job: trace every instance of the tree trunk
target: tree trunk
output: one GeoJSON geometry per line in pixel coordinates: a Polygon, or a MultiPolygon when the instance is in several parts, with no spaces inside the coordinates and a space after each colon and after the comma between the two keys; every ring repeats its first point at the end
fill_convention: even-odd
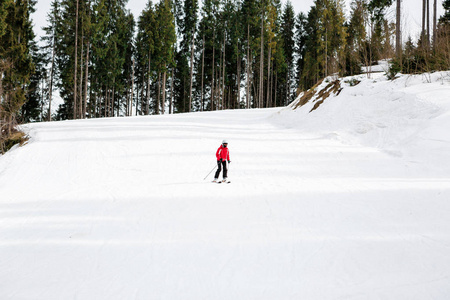
{"type": "MultiPolygon", "coordinates": [[[[241,60],[239,54],[239,50],[237,53],[237,97],[236,105],[237,109],[239,107],[240,99],[240,95],[241,77],[241,60]]],[[[239,48],[239,42],[238,44],[238,50],[239,48]]]]}
{"type": "Polygon", "coordinates": [[[248,25],[247,44],[247,69],[247,84],[246,103],[247,101],[246,106],[248,110],[250,107],[250,43],[249,38],[250,40],[250,36],[249,23],[248,25]]]}
{"type": "MultiPolygon", "coordinates": [[[[44,83],[45,85],[44,80],[46,79],[42,78],[41,81],[41,94],[40,98],[41,98],[40,104],[41,102],[40,117],[41,115],[40,119],[41,123],[44,119],[43,118],[44,106],[43,108],[44,104],[44,83]]],[[[1,94],[0,96],[1,98],[1,94]]]]}
{"type": "Polygon", "coordinates": [[[289,96],[290,82],[289,83],[290,76],[289,75],[290,65],[288,61],[286,76],[286,82],[285,93],[285,97],[284,106],[286,106],[288,101],[289,96]]]}
{"type": "Polygon", "coordinates": [[[251,64],[250,62],[249,71],[249,108],[255,107],[256,105],[257,98],[254,96],[252,98],[252,90],[255,91],[256,91],[254,85],[253,63],[253,55],[251,51],[250,53],[250,57],[249,57],[251,64]],[[252,99],[254,99],[253,103],[252,100],[252,99]]]}
{"type": "MultiPolygon", "coordinates": [[[[327,54],[328,46],[328,27],[326,27],[325,34],[325,77],[329,76],[328,75],[328,52],[327,54]]],[[[288,72],[289,74],[289,71],[288,72]]],[[[287,102],[287,99],[286,100],[287,102]]]]}
{"type": "Polygon", "coordinates": [[[172,68],[171,83],[171,94],[169,106],[169,114],[173,114],[173,106],[174,90],[174,68],[172,68]]]}
{"type": "Polygon", "coordinates": [[[189,107],[188,112],[191,112],[192,104],[192,98],[193,80],[193,70],[194,52],[194,32],[192,32],[191,52],[190,65],[190,83],[189,102],[189,107]]]}
{"type": "Polygon", "coordinates": [[[277,75],[277,71],[275,74],[275,87],[274,102],[275,107],[277,104],[277,94],[278,82],[277,77],[278,79],[277,75]]]}
{"type": "MultiPolygon", "coordinates": [[[[116,116],[114,115],[114,111],[116,106],[115,99],[115,77],[113,80],[113,85],[111,101],[111,117],[112,117],[116,116]]],[[[119,111],[119,105],[117,105],[117,115],[119,111]]]]}
{"type": "Polygon", "coordinates": [[[115,100],[115,87],[113,87],[113,104],[116,109],[116,114],[115,116],[113,111],[113,117],[116,116],[116,117],[120,117],[120,97],[117,101],[119,102],[115,103],[114,98],[115,100]]]}
{"type": "Polygon", "coordinates": [[[268,61],[267,66],[268,64],[267,73],[267,90],[266,107],[269,107],[270,93],[270,77],[271,71],[270,73],[271,63],[271,39],[269,42],[268,57],[268,61]]]}
{"type": "MultiPolygon", "coordinates": [[[[144,99],[145,83],[145,76],[146,75],[142,74],[142,80],[141,91],[140,104],[140,108],[139,115],[143,115],[144,111],[143,106],[144,99]]],[[[138,114],[138,110],[137,108],[136,111],[136,115],[138,114]]],[[[144,73],[143,71],[142,73],[144,73]]],[[[138,104],[137,107],[138,108],[138,104]]]]}
{"type": "Polygon", "coordinates": [[[166,92],[166,77],[167,71],[164,71],[163,75],[163,79],[162,96],[161,109],[163,116],[165,112],[165,108],[166,92]]]}
{"type": "Polygon", "coordinates": [[[260,48],[261,46],[260,53],[260,71],[259,90],[259,99],[258,108],[262,108],[263,98],[263,93],[264,89],[263,89],[264,69],[264,10],[262,11],[261,20],[261,39],[260,48]]]}
{"type": "Polygon", "coordinates": [[[74,76],[74,87],[73,91],[74,95],[73,108],[73,119],[77,119],[77,67],[78,69],[77,63],[78,57],[77,59],[78,45],[78,16],[79,4],[79,0],[76,0],[76,17],[75,24],[76,22],[75,37],[75,57],[74,76]]]}
{"type": "MultiPolygon", "coordinates": [[[[81,120],[83,117],[82,110],[83,104],[82,106],[83,96],[83,62],[84,44],[83,39],[84,41],[84,30],[82,27],[81,42],[80,62],[80,79],[79,90],[79,94],[78,109],[80,116],[79,116],[81,120]]],[[[81,26],[83,26],[83,23],[81,23],[81,26]]]]}
{"type": "Polygon", "coordinates": [[[430,13],[429,0],[427,0],[427,29],[427,46],[431,45],[430,44],[430,13]]]}
{"type": "Polygon", "coordinates": [[[222,69],[222,109],[225,109],[225,88],[225,65],[226,47],[226,32],[224,35],[223,48],[223,52],[222,69]]]}
{"type": "MultiPolygon", "coordinates": [[[[52,96],[53,84],[54,70],[54,66],[56,50],[56,46],[55,37],[54,37],[56,33],[54,31],[52,50],[52,58],[50,72],[50,77],[49,96],[49,103],[48,116],[48,120],[46,121],[50,122],[51,120],[51,112],[52,96]]],[[[1,92],[0,94],[1,96],[1,92]]]]}
{"type": "Polygon", "coordinates": [[[105,89],[105,99],[104,110],[104,114],[103,112],[104,117],[107,117],[108,107],[108,103],[109,91],[107,86],[105,89]]]}
{"type": "Polygon", "coordinates": [[[425,25],[426,19],[426,6],[427,0],[423,0],[422,3],[422,31],[421,35],[422,39],[422,44],[425,45],[426,29],[425,25]]]}
{"type": "Polygon", "coordinates": [[[202,53],[202,67],[201,84],[201,111],[203,111],[204,107],[204,68],[205,50],[205,36],[203,35],[202,53]]]}
{"type": "Polygon", "coordinates": [[[437,0],[434,0],[433,11],[433,47],[436,47],[436,39],[437,21],[437,0]]]}
{"type": "Polygon", "coordinates": [[[132,114],[132,108],[134,97],[134,89],[135,71],[135,60],[133,57],[132,64],[132,75],[131,92],[131,96],[130,101],[127,107],[128,109],[128,116],[131,116],[132,114]]]}
{"type": "Polygon", "coordinates": [[[400,65],[402,65],[401,62],[402,49],[401,40],[401,0],[397,0],[396,19],[396,53],[397,57],[400,61],[400,65]]]}
{"type": "Polygon", "coordinates": [[[211,95],[211,111],[215,110],[214,109],[214,104],[215,82],[215,29],[214,27],[213,36],[214,34],[213,41],[213,57],[212,70],[211,95]]]}
{"type": "MultiPolygon", "coordinates": [[[[88,33],[87,40],[86,60],[85,78],[85,82],[84,86],[85,90],[84,91],[83,108],[82,112],[83,116],[83,119],[86,118],[87,106],[87,100],[88,84],[89,66],[90,42],[89,35],[88,33]]],[[[91,3],[89,0],[89,17],[90,19],[90,7],[91,3]]]]}
{"type": "Polygon", "coordinates": [[[159,114],[160,101],[161,89],[161,73],[158,72],[158,90],[157,101],[155,109],[155,114],[159,114]]]}
{"type": "Polygon", "coordinates": [[[148,66],[147,83],[147,96],[146,103],[145,114],[148,115],[149,113],[150,94],[151,74],[151,56],[150,49],[148,55],[149,55],[148,60],[148,66]]]}
{"type": "Polygon", "coordinates": [[[86,62],[85,79],[85,83],[84,87],[85,89],[84,93],[83,108],[83,118],[85,118],[87,109],[87,100],[88,84],[89,66],[89,53],[90,43],[88,39],[87,45],[86,62]]]}

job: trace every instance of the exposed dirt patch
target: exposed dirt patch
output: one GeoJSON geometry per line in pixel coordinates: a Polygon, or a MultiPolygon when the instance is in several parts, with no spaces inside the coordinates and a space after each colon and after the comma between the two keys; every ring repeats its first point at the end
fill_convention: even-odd
{"type": "Polygon", "coordinates": [[[315,110],[333,93],[338,96],[342,89],[341,84],[339,80],[335,80],[331,82],[324,88],[317,92],[317,88],[322,84],[323,80],[320,80],[318,83],[308,90],[302,95],[298,102],[292,109],[296,109],[304,105],[312,100],[315,103],[313,107],[310,112],[315,110]]]}

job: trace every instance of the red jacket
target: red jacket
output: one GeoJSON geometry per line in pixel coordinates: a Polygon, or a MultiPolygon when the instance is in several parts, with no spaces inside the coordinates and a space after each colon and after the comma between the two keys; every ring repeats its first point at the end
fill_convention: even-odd
{"type": "Polygon", "coordinates": [[[218,161],[221,159],[230,161],[229,149],[228,148],[221,145],[218,149],[216,153],[216,157],[218,161]]]}

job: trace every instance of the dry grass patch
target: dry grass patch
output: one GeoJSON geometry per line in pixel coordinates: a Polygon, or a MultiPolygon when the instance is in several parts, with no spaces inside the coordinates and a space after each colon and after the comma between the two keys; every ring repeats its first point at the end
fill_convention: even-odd
{"type": "Polygon", "coordinates": [[[323,81],[323,79],[322,79],[311,88],[305,92],[304,93],[297,104],[294,107],[294,109],[296,109],[304,105],[310,101],[316,93],[316,90],[318,87],[323,81]]]}
{"type": "Polygon", "coordinates": [[[18,130],[13,132],[7,137],[4,137],[0,142],[0,153],[3,154],[10,150],[14,145],[18,144],[21,146],[25,144],[29,139],[29,138],[26,134],[18,130]]]}
{"type": "Polygon", "coordinates": [[[329,83],[328,83],[326,87],[317,92],[317,88],[323,83],[323,79],[311,88],[305,92],[303,94],[293,108],[294,109],[301,107],[313,99],[314,105],[310,112],[315,110],[333,93],[338,96],[342,89],[341,85],[340,80],[335,80],[329,83]]]}
{"type": "Polygon", "coordinates": [[[314,111],[315,110],[329,97],[331,93],[333,93],[338,96],[342,89],[341,86],[339,79],[334,81],[329,83],[325,88],[320,91],[319,92],[315,101],[316,102],[314,106],[311,110],[310,112],[314,111]]]}

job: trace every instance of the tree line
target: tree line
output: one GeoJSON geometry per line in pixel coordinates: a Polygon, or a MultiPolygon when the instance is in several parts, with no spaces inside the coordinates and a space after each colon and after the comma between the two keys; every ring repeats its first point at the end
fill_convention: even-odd
{"type": "Polygon", "coordinates": [[[283,106],[291,102],[300,91],[310,88],[319,80],[330,75],[352,75],[361,73],[361,65],[369,66],[381,59],[393,58],[392,74],[399,72],[418,72],[449,68],[449,0],[444,0],[445,15],[437,21],[435,0],[433,21],[430,29],[429,0],[423,0],[423,24],[420,39],[415,44],[411,38],[404,44],[401,40],[401,0],[396,0],[397,18],[395,22],[387,20],[386,11],[394,4],[392,0],[352,0],[349,18],[344,17],[344,0],[316,0],[307,14],[295,14],[292,3],[281,4],[280,0],[203,0],[201,9],[197,0],[160,0],[154,3],[150,0],[137,19],[126,8],[127,0],[53,0],[47,16],[47,24],[43,29],[45,33],[38,44],[32,28],[31,15],[34,11],[36,0],[0,0],[0,104],[1,138],[11,134],[17,122],[43,121],[188,112],[210,110],[283,106]],[[53,115],[54,98],[57,91],[63,102],[53,115]]]}

